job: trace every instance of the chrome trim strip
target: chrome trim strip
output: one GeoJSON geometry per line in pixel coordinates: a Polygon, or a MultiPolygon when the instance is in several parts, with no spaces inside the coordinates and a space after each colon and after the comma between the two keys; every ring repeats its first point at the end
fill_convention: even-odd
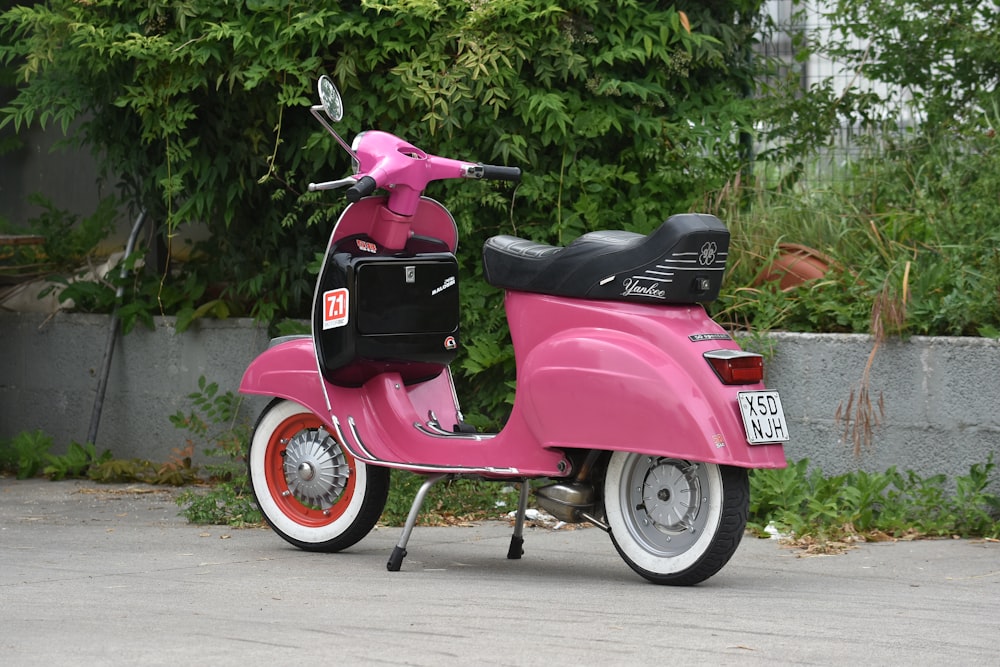
{"type": "Polygon", "coordinates": [[[424,474],[436,472],[442,472],[446,474],[485,474],[509,476],[514,477],[521,476],[520,471],[516,468],[474,467],[451,466],[441,465],[419,464],[402,463],[379,461],[378,464],[387,467],[395,469],[401,469],[424,474]]]}
{"type": "Polygon", "coordinates": [[[356,447],[353,447],[346,437],[340,424],[339,420],[336,416],[331,414],[332,421],[336,434],[336,439],[340,442],[342,446],[346,448],[351,455],[362,460],[366,460],[366,457],[356,450],[356,447]]]}
{"type": "Polygon", "coordinates": [[[459,421],[464,421],[464,416],[462,412],[450,367],[450,365],[445,367],[445,371],[447,374],[447,379],[456,412],[456,415],[459,421]]]}
{"type": "Polygon", "coordinates": [[[415,429],[424,435],[431,437],[443,439],[463,439],[481,442],[494,438],[497,434],[483,434],[477,433],[473,434],[467,433],[457,433],[445,431],[444,429],[434,428],[416,421],[413,425],[415,429]]]}
{"type": "Polygon", "coordinates": [[[703,352],[703,357],[723,360],[727,359],[756,357],[761,357],[764,355],[743,350],[725,349],[717,349],[703,352]]]}
{"type": "MultiPolygon", "coordinates": [[[[509,476],[521,476],[520,471],[516,468],[478,467],[471,467],[395,462],[387,461],[376,458],[367,450],[358,432],[356,423],[353,417],[348,417],[348,424],[357,446],[362,455],[354,457],[366,462],[391,468],[407,470],[419,473],[444,472],[448,474],[485,474],[509,476]]],[[[439,435],[429,432],[424,433],[433,437],[462,437],[480,440],[495,437],[491,433],[485,437],[481,434],[439,435]]],[[[334,418],[334,423],[339,435],[343,436],[338,419],[334,418]]]]}
{"type": "Polygon", "coordinates": [[[365,446],[364,443],[359,434],[356,423],[353,417],[348,416],[348,424],[358,449],[362,453],[364,458],[370,461],[375,462],[379,460],[370,453],[365,446]]]}

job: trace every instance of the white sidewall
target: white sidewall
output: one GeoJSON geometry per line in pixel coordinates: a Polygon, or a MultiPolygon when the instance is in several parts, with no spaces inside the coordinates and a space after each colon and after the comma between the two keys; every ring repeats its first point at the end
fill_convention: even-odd
{"type": "Polygon", "coordinates": [[[710,547],[719,529],[723,500],[722,476],[718,465],[702,463],[707,468],[708,488],[703,490],[703,495],[708,497],[708,515],[704,530],[694,544],[686,551],[678,555],[668,557],[647,551],[631,532],[624,517],[625,508],[621,507],[621,485],[629,481],[622,478],[632,458],[645,455],[616,452],[611,456],[605,480],[605,504],[607,519],[617,544],[627,557],[639,567],[652,573],[665,575],[679,573],[695,565],[710,547]]]}
{"type": "Polygon", "coordinates": [[[305,526],[289,518],[274,501],[268,488],[264,472],[266,448],[273,432],[288,418],[300,414],[312,414],[308,409],[292,401],[284,400],[268,410],[254,431],[250,452],[251,481],[261,510],[280,532],[296,540],[307,543],[321,543],[336,538],[349,529],[362,509],[367,488],[367,468],[365,464],[356,460],[351,473],[354,477],[355,487],[350,504],[336,521],[328,525],[317,527],[305,526]]]}

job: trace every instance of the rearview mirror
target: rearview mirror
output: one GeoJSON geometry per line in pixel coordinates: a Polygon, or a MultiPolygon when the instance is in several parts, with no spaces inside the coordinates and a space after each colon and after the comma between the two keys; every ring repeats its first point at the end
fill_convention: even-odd
{"type": "Polygon", "coordinates": [[[343,117],[343,103],[339,92],[336,86],[328,76],[324,75],[318,79],[318,89],[320,101],[328,117],[334,122],[339,122],[343,117]]]}

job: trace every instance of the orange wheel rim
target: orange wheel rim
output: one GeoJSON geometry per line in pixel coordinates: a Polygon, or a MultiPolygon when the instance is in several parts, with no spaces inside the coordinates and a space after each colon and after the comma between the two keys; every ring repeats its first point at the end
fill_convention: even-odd
{"type": "Polygon", "coordinates": [[[339,519],[350,505],[356,486],[356,461],[326,429],[320,419],[310,414],[298,414],[285,419],[272,433],[267,445],[264,460],[264,475],[269,494],[281,512],[289,519],[301,525],[315,528],[331,524],[339,519]]]}

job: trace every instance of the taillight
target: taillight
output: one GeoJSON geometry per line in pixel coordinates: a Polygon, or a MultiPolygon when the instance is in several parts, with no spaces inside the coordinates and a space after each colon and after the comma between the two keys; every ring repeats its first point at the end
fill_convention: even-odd
{"type": "Polygon", "coordinates": [[[759,354],[738,350],[722,349],[704,353],[704,356],[723,383],[729,385],[755,384],[761,382],[763,378],[763,357],[759,354]]]}

